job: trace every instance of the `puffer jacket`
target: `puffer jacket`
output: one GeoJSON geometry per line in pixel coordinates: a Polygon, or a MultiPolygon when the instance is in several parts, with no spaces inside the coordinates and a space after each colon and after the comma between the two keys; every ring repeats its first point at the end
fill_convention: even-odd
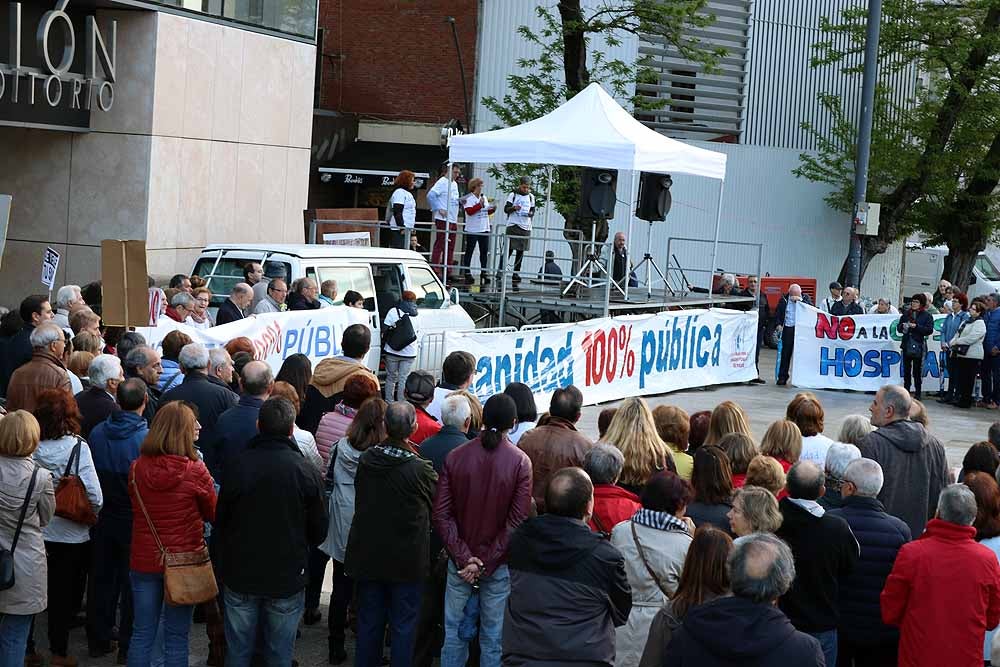
{"type": "MultiPolygon", "coordinates": [[[[71,474],[78,474],[86,489],[88,498],[96,514],[101,510],[103,503],[103,494],[90,449],[86,441],[74,435],[66,435],[57,439],[41,441],[34,454],[35,462],[49,472],[55,486],[66,472],[68,462],[72,452],[78,442],[80,443],[79,465],[74,464],[71,474]]],[[[49,542],[64,543],[84,543],[90,540],[89,528],[87,525],[56,516],[43,531],[44,539],[49,542]]]]}
{"type": "MultiPolygon", "coordinates": [[[[13,587],[0,592],[0,614],[34,615],[43,611],[47,608],[47,558],[41,531],[53,517],[55,505],[52,477],[43,470],[39,470],[14,556],[15,583],[13,587]]],[[[16,457],[0,456],[0,544],[5,548],[10,548],[30,479],[36,466],[30,457],[16,457]]]]}
{"type": "Polygon", "coordinates": [[[128,486],[128,474],[132,464],[139,456],[140,447],[148,432],[147,422],[142,416],[128,411],[118,411],[111,414],[106,421],[96,426],[92,432],[89,444],[104,498],[104,503],[98,519],[98,529],[128,538],[131,534],[132,512],[128,486]]]}
{"type": "Polygon", "coordinates": [[[299,427],[315,434],[320,420],[324,414],[331,411],[342,401],[344,388],[347,379],[356,373],[363,373],[377,381],[375,374],[362,361],[340,357],[332,357],[320,361],[315,368],[296,422],[299,427]]]}
{"type": "Polygon", "coordinates": [[[167,391],[180,384],[183,380],[183,374],[181,374],[178,362],[170,359],[163,358],[161,362],[163,369],[157,384],[157,389],[162,393],[167,391]]]}
{"type": "Polygon", "coordinates": [[[590,528],[596,532],[604,533],[609,536],[616,525],[621,522],[631,518],[641,506],[637,495],[616,485],[606,484],[596,484],[593,491],[594,499],[594,509],[589,524],[590,528]]]}
{"type": "Polygon", "coordinates": [[[986,312],[983,317],[986,327],[986,332],[984,345],[986,356],[991,356],[990,352],[994,346],[1000,347],[1000,308],[986,312]]]}
{"type": "Polygon", "coordinates": [[[612,532],[611,543],[622,554],[631,591],[632,605],[626,624],[616,629],[616,667],[638,667],[652,621],[667,600],[677,589],[685,558],[692,540],[691,534],[675,528],[662,530],[639,524],[629,520],[618,524],[612,532]],[[652,578],[643,560],[643,555],[658,578],[659,584],[652,578]],[[633,525],[642,547],[641,556],[632,532],[633,525]],[[660,584],[664,585],[665,591],[660,588],[660,584]]]}
{"type": "Polygon", "coordinates": [[[329,466],[330,451],[340,440],[346,436],[347,431],[355,416],[357,411],[341,402],[335,406],[333,410],[324,414],[316,429],[315,435],[317,448],[323,460],[324,470],[329,466]]]}
{"type": "Polygon", "coordinates": [[[346,437],[336,444],[336,458],[328,468],[326,482],[328,487],[332,489],[329,500],[329,525],[325,541],[319,548],[340,564],[344,562],[348,538],[355,511],[355,479],[358,467],[358,463],[362,453],[351,446],[346,437]]]}
{"type": "Polygon", "coordinates": [[[130,567],[134,571],[155,574],[164,572],[162,557],[136,494],[137,489],[164,548],[171,552],[185,552],[196,551],[204,546],[204,522],[214,522],[217,497],[212,479],[204,463],[175,455],[143,456],[132,464],[130,475],[137,484],[129,486],[133,515],[130,567]]]}
{"type": "Polygon", "coordinates": [[[838,635],[853,644],[885,644],[897,642],[900,634],[896,628],[881,624],[880,595],[900,548],[912,539],[909,527],[901,520],[886,513],[881,503],[875,498],[849,496],[843,500],[842,508],[828,511],[830,516],[837,516],[847,521],[860,547],[860,555],[853,571],[841,580],[838,601],[839,618],[838,635]]]}

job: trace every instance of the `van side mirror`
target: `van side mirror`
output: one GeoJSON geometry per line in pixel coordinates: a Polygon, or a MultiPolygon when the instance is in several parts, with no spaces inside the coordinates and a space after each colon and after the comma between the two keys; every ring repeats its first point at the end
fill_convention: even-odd
{"type": "Polygon", "coordinates": [[[976,283],[977,282],[977,278],[975,274],[976,273],[973,273],[970,278],[969,284],[971,285],[976,283]]]}
{"type": "Polygon", "coordinates": [[[449,301],[454,305],[459,305],[459,293],[457,288],[453,287],[449,290],[449,301]]]}

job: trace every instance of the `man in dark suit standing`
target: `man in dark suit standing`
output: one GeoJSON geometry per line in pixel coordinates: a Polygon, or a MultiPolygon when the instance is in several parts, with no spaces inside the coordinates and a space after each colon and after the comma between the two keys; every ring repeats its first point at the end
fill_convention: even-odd
{"type": "Polygon", "coordinates": [[[233,288],[228,299],[220,305],[216,317],[216,324],[220,325],[244,319],[249,308],[253,300],[253,290],[248,284],[240,282],[236,284],[233,288]]]}

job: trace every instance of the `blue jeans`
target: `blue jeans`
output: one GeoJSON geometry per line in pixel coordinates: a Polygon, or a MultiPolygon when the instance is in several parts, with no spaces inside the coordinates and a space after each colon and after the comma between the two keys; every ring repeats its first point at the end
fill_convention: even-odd
{"type": "Polygon", "coordinates": [[[825,660],[827,666],[837,666],[838,642],[838,634],[836,629],[827,631],[811,633],[807,633],[819,641],[825,660]]]}
{"type": "Polygon", "coordinates": [[[31,627],[33,615],[0,614],[0,667],[23,667],[24,663],[28,637],[31,627]]]}
{"type": "Polygon", "coordinates": [[[297,629],[304,610],[305,590],[284,598],[274,598],[256,595],[241,594],[224,586],[226,656],[225,663],[227,667],[249,667],[257,644],[258,624],[262,626],[263,646],[263,656],[267,667],[279,667],[292,664],[297,629]]]}
{"type": "Polygon", "coordinates": [[[391,638],[391,667],[410,667],[413,663],[413,654],[416,624],[419,613],[423,583],[389,583],[367,580],[358,580],[356,586],[358,605],[358,613],[355,667],[375,667],[380,666],[386,621],[389,621],[391,638]]]}
{"type": "MultiPolygon", "coordinates": [[[[490,577],[481,577],[479,581],[480,610],[479,637],[481,652],[479,667],[501,667],[501,644],[505,606],[510,590],[509,568],[502,564],[490,577]]],[[[461,640],[458,635],[459,625],[463,617],[465,607],[473,588],[459,577],[455,564],[449,560],[445,604],[445,637],[441,655],[441,667],[464,667],[468,657],[468,643],[461,640]]]]}
{"type": "Polygon", "coordinates": [[[130,575],[133,599],[133,610],[134,614],[133,631],[128,652],[128,667],[148,667],[152,662],[153,648],[162,614],[163,622],[162,634],[164,645],[164,664],[168,667],[187,667],[189,650],[189,634],[194,606],[174,606],[164,604],[163,575],[143,573],[131,571],[130,575]]]}

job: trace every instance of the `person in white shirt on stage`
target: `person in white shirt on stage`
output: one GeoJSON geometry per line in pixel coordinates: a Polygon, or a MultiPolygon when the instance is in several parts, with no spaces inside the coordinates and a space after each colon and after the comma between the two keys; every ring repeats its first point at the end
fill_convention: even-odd
{"type": "Polygon", "coordinates": [[[414,187],[415,173],[409,170],[403,170],[397,176],[394,182],[395,190],[392,194],[387,206],[386,223],[390,226],[386,232],[388,240],[388,248],[405,249],[409,248],[408,237],[414,229],[416,216],[416,202],[412,192],[414,187]]]}
{"type": "Polygon", "coordinates": [[[529,176],[522,176],[518,189],[508,195],[504,208],[507,219],[506,233],[508,237],[508,246],[507,259],[513,252],[515,256],[512,283],[518,283],[522,280],[519,275],[524,253],[529,249],[532,221],[535,210],[535,200],[533,195],[530,191],[531,183],[529,176]]]}
{"type": "Polygon", "coordinates": [[[459,165],[452,165],[451,181],[449,187],[448,166],[446,162],[441,168],[441,176],[427,194],[428,203],[433,215],[436,232],[431,259],[431,265],[439,277],[443,277],[443,266],[452,267],[457,234],[457,222],[459,206],[459,189],[457,181],[461,174],[459,165]],[[445,240],[447,236],[447,253],[445,253],[445,240]]]}
{"type": "Polygon", "coordinates": [[[481,275],[481,284],[485,286],[490,282],[487,276],[487,268],[489,252],[490,227],[490,216],[495,212],[496,208],[482,192],[484,181],[480,178],[474,178],[469,183],[469,191],[463,204],[466,216],[465,233],[465,250],[463,260],[463,272],[468,283],[474,282],[471,273],[471,263],[474,252],[478,245],[480,253],[481,275]]]}

